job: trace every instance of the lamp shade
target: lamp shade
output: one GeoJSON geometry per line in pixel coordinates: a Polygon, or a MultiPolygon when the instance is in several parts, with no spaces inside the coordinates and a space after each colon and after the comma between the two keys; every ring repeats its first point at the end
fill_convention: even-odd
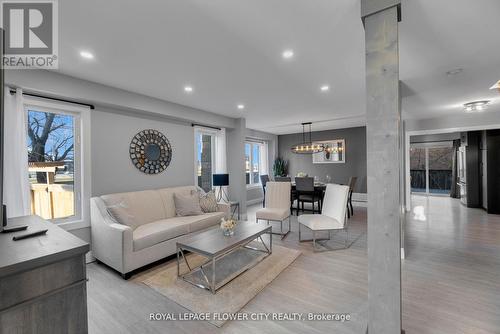
{"type": "Polygon", "coordinates": [[[229,184],[229,174],[213,174],[213,186],[228,186],[229,184]]]}

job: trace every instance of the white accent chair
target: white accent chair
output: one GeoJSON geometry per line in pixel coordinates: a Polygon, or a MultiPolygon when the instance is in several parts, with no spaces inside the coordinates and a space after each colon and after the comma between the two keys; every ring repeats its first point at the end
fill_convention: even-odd
{"type": "Polygon", "coordinates": [[[348,248],[348,232],[346,214],[347,216],[347,204],[349,193],[349,186],[333,184],[328,184],[326,190],[321,214],[306,214],[298,216],[299,228],[299,242],[313,241],[313,249],[315,252],[320,250],[316,246],[316,242],[318,241],[331,240],[331,230],[342,230],[346,231],[345,248],[348,248]],[[301,239],[301,224],[311,230],[313,235],[312,239],[305,240],[301,239]],[[320,231],[328,231],[328,238],[319,239],[315,234],[320,231]]]}
{"type": "Polygon", "coordinates": [[[266,220],[268,224],[271,222],[280,222],[280,233],[272,233],[275,234],[281,235],[281,239],[285,238],[291,230],[291,223],[290,219],[291,213],[290,207],[291,197],[291,182],[267,182],[266,186],[265,201],[265,207],[256,211],[256,220],[257,224],[261,220],[266,220]],[[283,231],[283,222],[288,218],[288,230],[285,234],[283,231]]]}

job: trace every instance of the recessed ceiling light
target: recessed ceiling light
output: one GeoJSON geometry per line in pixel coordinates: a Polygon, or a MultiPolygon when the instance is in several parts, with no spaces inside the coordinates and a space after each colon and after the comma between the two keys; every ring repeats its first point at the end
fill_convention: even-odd
{"type": "Polygon", "coordinates": [[[188,85],[184,87],[184,91],[189,93],[193,92],[193,87],[188,85]]]}
{"type": "Polygon", "coordinates": [[[466,112],[471,112],[469,113],[476,112],[480,112],[486,109],[488,104],[491,102],[487,100],[482,100],[484,101],[475,101],[464,104],[464,108],[466,112]]]}
{"type": "Polygon", "coordinates": [[[94,56],[91,52],[85,51],[81,51],[80,54],[80,56],[86,59],[93,59],[94,57],[94,56]]]}
{"type": "Polygon", "coordinates": [[[282,56],[285,59],[289,59],[293,57],[294,55],[294,51],[290,49],[283,51],[282,56]]]}
{"type": "Polygon", "coordinates": [[[245,107],[246,106],[242,104],[238,104],[237,107],[239,110],[243,110],[245,107]]]}
{"type": "Polygon", "coordinates": [[[329,85],[324,85],[320,87],[320,89],[322,92],[326,92],[330,90],[330,89],[329,85]]]}
{"type": "Polygon", "coordinates": [[[463,69],[461,68],[455,68],[457,69],[453,69],[446,72],[446,75],[451,76],[459,74],[463,72],[463,69]]]}

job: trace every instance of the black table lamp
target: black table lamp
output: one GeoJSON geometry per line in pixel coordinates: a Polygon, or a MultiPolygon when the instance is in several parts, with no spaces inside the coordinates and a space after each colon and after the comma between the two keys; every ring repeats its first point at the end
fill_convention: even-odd
{"type": "Polygon", "coordinates": [[[213,174],[213,186],[215,187],[219,187],[219,190],[217,196],[217,200],[218,202],[223,201],[227,203],[229,203],[229,199],[227,193],[223,187],[227,187],[229,184],[229,174],[213,174]]]}

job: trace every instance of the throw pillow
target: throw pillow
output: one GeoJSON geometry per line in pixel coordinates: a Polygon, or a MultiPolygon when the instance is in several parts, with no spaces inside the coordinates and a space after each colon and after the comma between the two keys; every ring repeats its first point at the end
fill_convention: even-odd
{"type": "Polygon", "coordinates": [[[123,200],[106,206],[108,212],[115,221],[120,224],[129,226],[134,230],[140,225],[132,214],[128,204],[123,200]]]}
{"type": "Polygon", "coordinates": [[[203,212],[206,213],[218,212],[218,207],[216,197],[214,192],[213,190],[209,192],[204,194],[199,193],[199,200],[200,206],[203,212]]]}
{"type": "Polygon", "coordinates": [[[192,192],[189,194],[180,194],[174,193],[174,200],[176,211],[177,216],[186,216],[199,215],[203,214],[200,205],[199,198],[196,192],[192,192]]]}

